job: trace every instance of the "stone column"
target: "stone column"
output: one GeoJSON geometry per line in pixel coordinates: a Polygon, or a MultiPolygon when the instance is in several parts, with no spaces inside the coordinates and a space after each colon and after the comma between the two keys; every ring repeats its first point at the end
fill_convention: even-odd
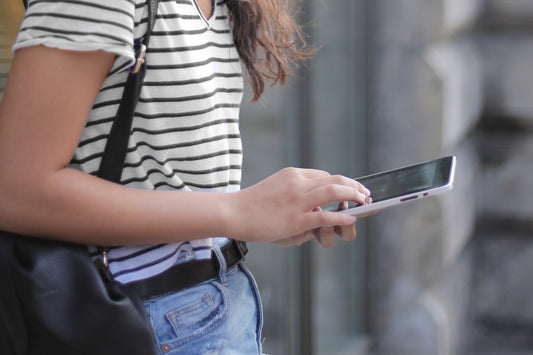
{"type": "Polygon", "coordinates": [[[369,326],[376,354],[456,354],[461,347],[469,292],[471,259],[464,251],[474,228],[476,209],[475,189],[479,168],[479,160],[470,134],[480,118],[483,100],[483,78],[477,43],[472,29],[479,19],[483,7],[481,1],[447,0],[380,0],[371,2],[370,27],[371,34],[369,127],[370,172],[398,167],[451,154],[458,156],[458,165],[455,188],[451,194],[394,208],[369,218],[369,326]]]}

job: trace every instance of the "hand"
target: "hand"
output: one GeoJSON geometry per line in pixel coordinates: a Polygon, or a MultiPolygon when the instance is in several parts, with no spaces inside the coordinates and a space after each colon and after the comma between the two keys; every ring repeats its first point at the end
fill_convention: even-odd
{"type": "Polygon", "coordinates": [[[286,168],[251,187],[243,190],[235,194],[237,204],[235,210],[239,215],[239,227],[232,236],[238,239],[261,242],[274,242],[279,245],[290,245],[301,244],[316,237],[323,246],[331,246],[332,237],[336,231],[344,240],[352,240],[355,236],[354,217],[346,214],[329,211],[323,211],[318,207],[336,201],[352,201],[357,203],[364,204],[370,193],[365,187],[356,181],[342,176],[333,176],[323,171],[307,169],[286,168]]]}
{"type": "MultiPolygon", "coordinates": [[[[278,246],[285,247],[297,245],[301,245],[313,239],[316,239],[322,247],[327,248],[333,247],[335,242],[335,235],[337,235],[346,241],[350,241],[356,238],[356,230],[355,223],[344,226],[325,226],[313,229],[314,230],[307,231],[299,235],[290,237],[286,239],[279,240],[272,243],[278,246]]],[[[341,211],[348,208],[348,203],[346,201],[339,203],[337,211],[341,211]]],[[[321,211],[320,207],[316,207],[315,211],[321,211]]]]}

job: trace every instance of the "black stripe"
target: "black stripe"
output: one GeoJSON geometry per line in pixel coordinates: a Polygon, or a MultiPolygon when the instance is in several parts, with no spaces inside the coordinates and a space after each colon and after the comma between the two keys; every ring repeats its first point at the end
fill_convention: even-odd
{"type": "MultiPolygon", "coordinates": [[[[230,150],[225,150],[206,154],[202,155],[186,157],[175,157],[166,159],[162,161],[150,155],[144,155],[138,162],[132,163],[125,163],[124,166],[126,168],[133,168],[141,166],[144,161],[148,160],[152,160],[161,165],[171,162],[189,162],[201,160],[208,159],[219,156],[226,155],[242,155],[242,150],[238,149],[228,149],[230,150]]],[[[78,164],[78,161],[72,160],[71,164],[78,164]]],[[[92,175],[96,175],[97,171],[88,173],[92,175]]]]}
{"type": "Polygon", "coordinates": [[[132,259],[141,255],[146,254],[161,247],[165,246],[165,244],[160,244],[152,246],[151,246],[137,251],[133,253],[119,257],[113,258],[109,258],[109,262],[121,262],[127,260],[132,259]]]}
{"type": "MultiPolygon", "coordinates": [[[[126,61],[121,65],[116,68],[112,69],[108,74],[107,77],[111,76],[119,72],[132,65],[132,62],[128,61],[126,61]]],[[[125,82],[124,83],[125,85],[125,82]]]]}
{"type": "Polygon", "coordinates": [[[176,113],[160,113],[151,115],[139,112],[135,113],[136,117],[147,119],[171,118],[176,118],[192,116],[200,115],[214,111],[220,108],[238,108],[241,106],[238,104],[233,104],[226,103],[222,104],[216,104],[209,108],[201,110],[195,111],[176,113]]]}
{"type": "Polygon", "coordinates": [[[186,187],[186,184],[184,183],[179,184],[181,185],[173,185],[167,182],[160,182],[153,185],[153,190],[157,190],[159,188],[163,186],[166,186],[171,188],[175,190],[180,190],[186,187]]]}
{"type": "MultiPolygon", "coordinates": [[[[191,142],[172,144],[173,145],[158,146],[154,146],[142,141],[137,143],[134,147],[128,148],[127,152],[130,153],[135,151],[141,146],[146,146],[154,150],[160,150],[180,148],[214,142],[225,139],[239,139],[241,134],[225,134],[227,135],[222,135],[191,142]]],[[[99,152],[81,159],[72,159],[70,163],[74,164],[82,165],[91,160],[102,157],[103,152],[99,152]]]]}
{"type": "MultiPolygon", "coordinates": [[[[178,127],[159,130],[151,130],[143,128],[137,127],[132,129],[131,134],[138,132],[148,134],[153,136],[171,133],[185,132],[197,130],[204,128],[221,124],[233,124],[238,123],[238,119],[221,119],[219,120],[211,121],[201,124],[193,126],[183,127],[178,127]]],[[[99,140],[106,139],[110,135],[106,133],[90,138],[83,140],[79,141],[78,147],[81,147],[99,140]]]]}
{"type": "Polygon", "coordinates": [[[173,172],[165,173],[158,169],[151,169],[147,170],[145,175],[141,177],[134,177],[127,179],[121,180],[121,184],[126,185],[135,182],[141,182],[149,180],[150,175],[159,174],[167,178],[171,178],[177,174],[198,175],[209,175],[214,173],[232,170],[240,170],[242,167],[239,165],[230,165],[228,166],[222,166],[214,168],[196,171],[191,170],[177,169],[172,169],[173,172]]]}
{"type": "Polygon", "coordinates": [[[170,14],[158,14],[157,17],[159,19],[177,19],[179,18],[189,20],[194,20],[198,19],[198,16],[196,15],[186,15],[178,13],[172,13],[170,14]]]}
{"type": "Polygon", "coordinates": [[[162,37],[166,37],[189,35],[201,34],[207,32],[212,32],[216,34],[227,34],[231,33],[230,30],[224,29],[226,30],[217,30],[213,28],[201,28],[203,29],[193,30],[187,30],[165,31],[154,31],[152,32],[152,36],[162,37]]]}
{"type": "Polygon", "coordinates": [[[112,275],[116,278],[122,275],[135,272],[161,263],[169,259],[178,253],[184,244],[185,243],[182,243],[171,253],[152,261],[152,262],[140,265],[134,268],[122,270],[112,275]]]}
{"type": "Polygon", "coordinates": [[[119,97],[119,99],[104,101],[97,103],[93,104],[92,108],[93,110],[96,109],[104,107],[117,105],[120,103],[121,99],[119,97]]]}
{"type": "MultiPolygon", "coordinates": [[[[174,13],[170,14],[158,14],[155,19],[160,19],[164,20],[173,19],[196,20],[199,18],[198,15],[184,15],[177,13],[174,13]]],[[[142,24],[147,23],[148,19],[149,18],[145,17],[141,19],[140,20],[140,21],[135,23],[136,28],[138,25],[142,24]]],[[[221,15],[223,16],[218,16],[214,19],[217,21],[224,21],[228,20],[226,15],[221,15]]],[[[190,5],[189,3],[186,4],[190,5]]]]}
{"type": "Polygon", "coordinates": [[[87,121],[86,127],[96,126],[99,125],[108,123],[113,121],[115,117],[113,116],[111,117],[107,117],[92,121],[88,122],[87,121]]]}
{"type": "MultiPolygon", "coordinates": [[[[215,73],[209,76],[196,79],[183,80],[179,81],[145,81],[142,86],[156,86],[160,87],[167,86],[177,86],[190,85],[197,84],[209,81],[215,78],[241,78],[243,73],[215,73]]],[[[100,88],[100,92],[108,90],[119,88],[123,88],[125,86],[125,82],[122,82],[115,84],[100,88]]],[[[126,62],[122,67],[129,65],[126,62]]]]}
{"type": "Polygon", "coordinates": [[[189,182],[185,182],[179,186],[175,186],[166,182],[161,182],[154,184],[154,189],[157,189],[161,187],[165,186],[176,189],[181,189],[186,186],[201,189],[212,189],[231,186],[238,186],[240,185],[240,181],[230,181],[226,183],[210,184],[198,184],[189,182]]]}
{"type": "Polygon", "coordinates": [[[100,140],[107,139],[109,135],[110,134],[103,134],[94,137],[83,140],[78,143],[78,146],[79,148],[84,146],[95,142],[100,140]]]}
{"type": "Polygon", "coordinates": [[[118,42],[129,46],[132,44],[122,38],[107,34],[107,33],[88,32],[72,31],[62,30],[41,26],[32,26],[30,27],[25,27],[20,30],[21,33],[29,30],[33,30],[56,34],[74,35],[83,36],[94,36],[106,38],[114,40],[118,42]]]}
{"type": "Polygon", "coordinates": [[[223,78],[238,78],[242,77],[242,73],[215,73],[210,76],[196,79],[192,79],[179,81],[145,81],[142,86],[178,86],[196,84],[209,81],[213,79],[218,77],[223,78]]]}
{"type": "Polygon", "coordinates": [[[142,156],[138,162],[130,163],[125,163],[123,168],[135,168],[141,166],[145,161],[150,160],[155,162],[160,165],[165,165],[171,162],[189,162],[208,159],[215,157],[226,155],[242,155],[242,149],[229,149],[201,155],[196,156],[180,157],[175,157],[166,159],[162,161],[150,155],[146,155],[142,156]]]}
{"type": "MultiPolygon", "coordinates": [[[[61,2],[69,4],[72,4],[97,8],[109,11],[117,12],[128,16],[133,20],[134,18],[132,14],[119,8],[116,8],[93,3],[89,2],[81,1],[70,0],[66,1],[54,0],[37,0],[29,2],[29,8],[30,8],[40,3],[56,3],[61,2]]],[[[132,0],[126,0],[131,3],[135,2],[132,0]]]]}
{"type": "MultiPolygon", "coordinates": [[[[192,5],[190,2],[190,0],[159,0],[159,4],[161,4],[167,2],[185,5],[192,5]]],[[[146,6],[146,2],[135,3],[135,8],[138,9],[144,8],[146,6]]]]}
{"type": "Polygon", "coordinates": [[[226,119],[222,119],[211,121],[205,122],[205,123],[192,126],[180,127],[171,128],[159,130],[150,130],[145,128],[137,127],[132,129],[132,133],[137,132],[144,133],[152,135],[157,135],[170,133],[183,132],[198,130],[204,128],[218,125],[223,124],[235,124],[240,121],[237,119],[233,119],[230,118],[226,119]]]}
{"type": "Polygon", "coordinates": [[[200,28],[202,29],[192,30],[187,30],[167,31],[154,31],[152,32],[152,36],[163,37],[180,36],[189,35],[193,35],[202,34],[208,31],[208,29],[204,28],[200,28]]]}
{"type": "Polygon", "coordinates": [[[69,42],[75,42],[77,41],[67,36],[55,35],[48,34],[44,34],[42,35],[34,36],[35,39],[39,39],[43,38],[48,39],[50,38],[59,39],[65,40],[69,42]]]}
{"type": "Polygon", "coordinates": [[[147,70],[155,70],[178,69],[185,69],[195,67],[199,67],[213,62],[226,63],[239,63],[241,59],[237,58],[232,58],[226,59],[222,58],[212,57],[208,59],[200,62],[194,62],[182,64],[157,65],[147,65],[147,70]]]}
{"type": "Polygon", "coordinates": [[[153,145],[147,142],[141,141],[137,142],[133,147],[128,148],[127,152],[130,153],[137,150],[140,146],[146,146],[154,150],[160,150],[175,149],[210,143],[226,139],[240,139],[240,134],[225,134],[216,136],[188,142],[184,142],[158,146],[153,145]]]}
{"type": "Polygon", "coordinates": [[[174,47],[154,48],[150,48],[146,51],[149,53],[164,53],[181,52],[199,50],[205,49],[210,47],[221,48],[221,49],[234,48],[234,44],[232,43],[221,44],[213,42],[208,42],[202,45],[183,47],[174,47]]]}
{"type": "MultiPolygon", "coordinates": [[[[173,118],[177,118],[201,115],[207,113],[214,111],[220,108],[238,108],[241,106],[238,104],[231,104],[225,103],[223,104],[217,104],[207,109],[202,110],[198,111],[193,111],[181,113],[162,113],[150,115],[139,112],[135,112],[135,116],[140,118],[147,119],[173,118]]],[[[85,127],[88,127],[108,123],[114,121],[114,116],[99,119],[87,123],[85,127]]]]}
{"type": "Polygon", "coordinates": [[[208,246],[201,246],[199,247],[193,247],[193,251],[195,252],[200,251],[204,251],[208,250],[211,251],[212,249],[212,247],[208,246]]]}
{"type": "Polygon", "coordinates": [[[56,13],[30,13],[26,15],[26,18],[33,17],[50,17],[61,18],[85,22],[90,22],[100,24],[107,24],[122,28],[127,30],[128,32],[133,33],[133,28],[122,24],[118,22],[106,20],[89,18],[80,16],[67,15],[56,13]]]}
{"type": "Polygon", "coordinates": [[[125,82],[122,82],[115,84],[104,87],[101,88],[100,91],[101,92],[117,88],[124,88],[125,86],[125,82]]]}
{"type": "MultiPolygon", "coordinates": [[[[90,161],[95,159],[100,158],[103,156],[103,152],[99,152],[94,154],[84,157],[86,158],[79,159],[75,158],[71,159],[70,164],[82,165],[90,161]]],[[[96,175],[96,173],[95,173],[91,175],[96,175]]]]}
{"type": "Polygon", "coordinates": [[[144,97],[139,98],[139,102],[148,103],[162,103],[183,102],[200,100],[212,97],[219,93],[229,93],[227,94],[236,93],[242,93],[244,89],[234,89],[218,88],[213,91],[205,94],[189,96],[181,97],[174,97],[164,98],[160,97],[150,98],[142,98],[144,97]]]}
{"type": "MultiPolygon", "coordinates": [[[[218,88],[214,90],[214,91],[200,95],[189,96],[181,97],[170,97],[166,98],[158,97],[160,98],[155,97],[149,98],[140,97],[138,102],[147,103],[172,103],[192,101],[200,100],[212,97],[219,93],[226,93],[230,94],[235,93],[242,93],[244,89],[234,89],[218,88]]],[[[102,101],[93,105],[93,109],[95,109],[107,106],[118,105],[122,99],[115,99],[117,100],[102,101]]]]}

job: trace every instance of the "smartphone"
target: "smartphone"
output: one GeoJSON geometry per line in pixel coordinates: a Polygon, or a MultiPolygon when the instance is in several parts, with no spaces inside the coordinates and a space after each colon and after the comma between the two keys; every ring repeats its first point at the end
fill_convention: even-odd
{"type": "Polygon", "coordinates": [[[360,205],[349,201],[348,209],[339,212],[358,216],[405,203],[436,195],[451,190],[453,187],[456,163],[456,156],[448,156],[439,159],[365,176],[355,179],[371,191],[371,203],[360,205]]]}

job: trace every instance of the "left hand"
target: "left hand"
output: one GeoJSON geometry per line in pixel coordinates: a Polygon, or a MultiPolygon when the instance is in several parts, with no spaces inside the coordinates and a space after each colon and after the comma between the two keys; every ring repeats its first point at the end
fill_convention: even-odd
{"type": "MultiPolygon", "coordinates": [[[[315,238],[323,248],[330,248],[334,246],[335,240],[335,235],[337,235],[346,241],[350,241],[356,238],[356,229],[355,224],[345,226],[325,226],[306,231],[306,232],[284,239],[273,242],[277,246],[285,247],[297,245],[301,245],[315,238]]],[[[340,202],[337,209],[339,212],[348,208],[348,202],[340,202]]],[[[321,211],[320,207],[316,207],[314,211],[321,211]]]]}

